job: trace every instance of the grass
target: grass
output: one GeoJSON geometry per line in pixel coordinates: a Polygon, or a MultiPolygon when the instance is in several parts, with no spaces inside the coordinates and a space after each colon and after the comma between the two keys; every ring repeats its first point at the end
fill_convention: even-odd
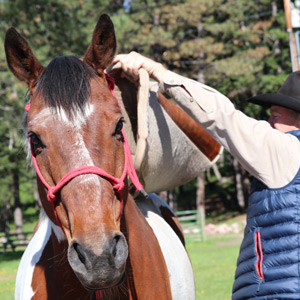
{"type": "MultiPolygon", "coordinates": [[[[219,236],[207,237],[206,242],[188,242],[187,247],[193,266],[196,285],[196,299],[207,300],[226,300],[230,299],[235,269],[236,261],[241,240],[241,236],[226,235],[224,236],[219,236]]],[[[17,251],[4,253],[0,251],[0,300],[10,300],[14,299],[14,284],[18,265],[23,251],[17,251]]]]}
{"type": "Polygon", "coordinates": [[[196,286],[196,299],[207,300],[229,300],[231,296],[231,291],[234,278],[235,268],[241,240],[241,236],[232,236],[225,235],[223,236],[219,236],[207,237],[205,242],[189,242],[187,245],[187,249],[191,259],[193,267],[196,286]]]}
{"type": "Polygon", "coordinates": [[[244,220],[246,219],[246,214],[243,214],[236,211],[228,211],[224,212],[216,214],[210,213],[207,215],[205,220],[206,224],[212,223],[216,225],[224,224],[231,225],[234,223],[240,223],[244,220]]]}
{"type": "Polygon", "coordinates": [[[20,259],[23,253],[23,250],[17,250],[14,252],[5,252],[7,253],[0,252],[0,299],[3,300],[10,300],[14,299],[14,291],[16,274],[20,259]]]}
{"type": "MultiPolygon", "coordinates": [[[[10,246],[8,246],[8,250],[5,254],[3,251],[0,251],[0,300],[10,300],[14,299],[14,292],[16,275],[18,266],[22,255],[26,247],[17,247],[16,251],[12,252],[10,246]]],[[[31,207],[23,211],[24,224],[23,225],[23,232],[33,232],[34,227],[36,223],[38,216],[37,212],[31,207]]],[[[11,230],[10,232],[13,233],[15,232],[15,226],[13,222],[9,226],[11,230]]]]}

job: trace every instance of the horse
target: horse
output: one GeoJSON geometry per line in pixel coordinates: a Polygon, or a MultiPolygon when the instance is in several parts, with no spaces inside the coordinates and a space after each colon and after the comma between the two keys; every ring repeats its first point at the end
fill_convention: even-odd
{"type": "Polygon", "coordinates": [[[119,104],[112,93],[113,84],[112,79],[103,72],[111,63],[116,51],[116,41],[113,23],[108,15],[101,15],[92,35],[92,40],[81,61],[77,56],[63,56],[55,58],[44,68],[33,53],[28,43],[13,27],[6,32],[5,45],[6,58],[9,68],[16,77],[28,85],[30,101],[26,106],[27,116],[27,131],[32,159],[37,175],[37,182],[42,208],[34,235],[25,251],[18,268],[15,291],[15,299],[140,299],[195,299],[195,289],[192,266],[184,245],[184,240],[180,226],[169,207],[158,196],[145,194],[136,202],[128,190],[128,175],[136,187],[143,192],[142,188],[133,169],[127,140],[123,128],[124,121],[119,104]]]}

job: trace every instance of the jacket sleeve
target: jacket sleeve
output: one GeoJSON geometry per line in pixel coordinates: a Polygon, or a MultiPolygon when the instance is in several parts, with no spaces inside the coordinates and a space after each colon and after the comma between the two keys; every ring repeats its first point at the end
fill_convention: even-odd
{"type": "Polygon", "coordinates": [[[243,167],[255,177],[271,188],[279,188],[284,186],[290,182],[298,172],[300,165],[300,142],[295,136],[282,133],[274,129],[265,121],[258,121],[245,115],[240,111],[235,109],[231,101],[226,97],[214,89],[203,84],[168,71],[160,85],[161,90],[167,93],[176,101],[179,106],[204,127],[206,131],[228,150],[241,163],[243,167]]]}

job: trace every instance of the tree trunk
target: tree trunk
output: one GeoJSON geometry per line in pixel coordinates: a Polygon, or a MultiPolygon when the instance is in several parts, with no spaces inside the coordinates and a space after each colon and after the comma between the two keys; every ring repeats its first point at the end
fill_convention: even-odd
{"type": "Polygon", "coordinates": [[[16,228],[16,231],[18,239],[24,239],[23,230],[22,228],[23,224],[23,220],[22,215],[21,204],[19,194],[19,173],[17,169],[13,170],[13,185],[14,205],[14,220],[16,228]]]}
{"type": "MultiPolygon", "coordinates": [[[[197,178],[196,204],[197,209],[198,213],[200,216],[200,230],[203,232],[200,232],[200,235],[204,241],[205,237],[205,189],[204,176],[204,172],[201,172],[201,173],[197,178]]],[[[205,78],[204,71],[205,63],[204,54],[201,50],[198,52],[199,70],[198,68],[197,80],[202,83],[205,84],[205,78]]],[[[199,22],[197,26],[198,38],[201,38],[204,31],[203,23],[199,22]]]]}
{"type": "Polygon", "coordinates": [[[201,232],[200,233],[202,236],[204,241],[205,237],[205,191],[204,176],[204,172],[202,172],[197,178],[197,185],[196,200],[196,204],[198,212],[200,216],[200,223],[201,221],[200,228],[201,232]]]}
{"type": "Polygon", "coordinates": [[[212,166],[212,168],[216,177],[218,181],[221,181],[222,180],[222,176],[220,172],[219,171],[218,167],[216,163],[215,162],[212,166]]]}
{"type": "Polygon", "coordinates": [[[9,219],[12,214],[12,208],[10,202],[11,201],[7,201],[3,206],[0,211],[0,232],[4,232],[8,229],[7,228],[9,222],[9,219]]]}
{"type": "Polygon", "coordinates": [[[173,190],[169,190],[167,194],[168,199],[168,203],[170,207],[173,211],[177,211],[177,196],[175,190],[176,189],[171,189],[173,190]]]}
{"type": "MultiPolygon", "coordinates": [[[[197,77],[197,80],[202,83],[205,83],[204,67],[205,67],[204,53],[201,51],[199,51],[198,54],[198,59],[199,65],[197,77]]],[[[198,35],[197,33],[198,38],[201,38],[204,31],[204,27],[202,23],[201,22],[197,24],[197,29],[198,35]]]]}
{"type": "Polygon", "coordinates": [[[233,165],[235,173],[236,194],[236,196],[239,208],[240,208],[243,210],[245,209],[246,205],[245,206],[245,201],[243,187],[243,181],[241,169],[239,166],[239,163],[237,159],[235,158],[233,158],[233,165]]]}
{"type": "Polygon", "coordinates": [[[167,191],[160,191],[162,192],[158,192],[160,193],[158,194],[160,198],[166,202],[167,204],[168,200],[167,195],[167,191]]]}
{"type": "Polygon", "coordinates": [[[35,208],[36,212],[39,212],[41,207],[41,204],[39,194],[38,192],[36,182],[34,185],[34,194],[35,208]]]}
{"type": "Polygon", "coordinates": [[[242,180],[243,192],[245,203],[245,209],[249,208],[248,207],[248,202],[250,191],[250,182],[249,178],[248,173],[241,165],[242,176],[242,180]]]}

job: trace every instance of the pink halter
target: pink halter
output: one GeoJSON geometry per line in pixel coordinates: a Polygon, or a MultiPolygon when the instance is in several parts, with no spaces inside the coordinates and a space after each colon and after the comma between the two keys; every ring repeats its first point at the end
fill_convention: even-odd
{"type": "MultiPolygon", "coordinates": [[[[59,225],[64,232],[62,225],[58,218],[55,206],[55,202],[58,196],[57,195],[60,190],[70,181],[74,178],[80,175],[85,174],[95,174],[105,178],[113,185],[113,188],[118,194],[121,204],[120,216],[122,215],[124,203],[122,193],[124,186],[124,181],[127,175],[128,174],[132,182],[138,191],[140,191],[145,197],[149,197],[148,196],[140,182],[134,168],[132,160],[130,148],[123,129],[122,128],[122,132],[124,140],[124,150],[125,158],[124,169],[121,177],[117,178],[109,174],[102,169],[95,166],[83,166],[75,169],[66,174],[55,186],[50,186],[46,181],[42,175],[33,152],[33,147],[30,138],[29,139],[31,150],[31,154],[34,167],[38,176],[43,184],[48,190],[47,197],[48,201],[52,203],[54,213],[57,221],[59,225]]],[[[116,97],[113,90],[114,88],[114,79],[107,74],[105,74],[108,85],[113,96],[116,97]]],[[[25,107],[25,111],[28,112],[30,108],[30,102],[25,107]]]]}

